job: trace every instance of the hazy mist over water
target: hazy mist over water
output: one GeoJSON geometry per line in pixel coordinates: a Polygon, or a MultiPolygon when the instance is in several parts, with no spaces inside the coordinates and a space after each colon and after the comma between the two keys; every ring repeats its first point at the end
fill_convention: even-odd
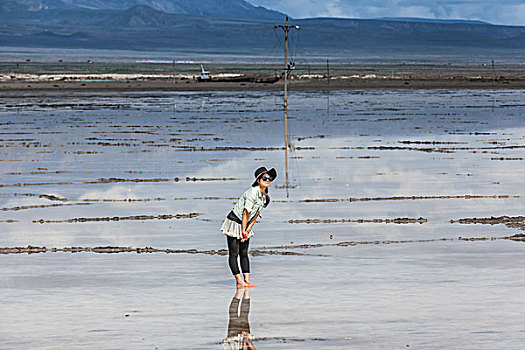
{"type": "MultiPolygon", "coordinates": [[[[251,50],[251,53],[242,52],[225,54],[210,50],[175,50],[171,51],[163,50],[156,51],[152,50],[143,51],[123,50],[77,49],[35,48],[9,47],[1,47],[0,62],[23,62],[29,59],[36,62],[57,62],[60,58],[66,62],[84,62],[88,60],[103,62],[127,62],[132,63],[143,60],[191,61],[197,63],[205,62],[220,63],[237,63],[282,64],[282,50],[274,50],[270,52],[266,50],[251,50]]],[[[320,50],[302,48],[292,58],[297,65],[318,64],[325,64],[327,59],[333,64],[378,64],[382,65],[395,64],[430,64],[443,65],[452,64],[469,65],[490,64],[493,59],[498,66],[503,65],[523,65],[525,61],[525,50],[513,50],[507,49],[503,52],[497,49],[464,49],[456,51],[450,48],[443,50],[437,49],[426,53],[398,54],[390,52],[369,50],[320,50]]]]}

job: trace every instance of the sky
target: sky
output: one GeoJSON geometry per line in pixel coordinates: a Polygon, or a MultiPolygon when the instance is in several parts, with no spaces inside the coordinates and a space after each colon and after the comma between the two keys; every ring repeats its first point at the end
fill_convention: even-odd
{"type": "Polygon", "coordinates": [[[388,17],[416,17],[436,19],[447,19],[480,20],[494,24],[517,25],[525,25],[525,0],[320,0],[247,0],[252,4],[262,6],[283,12],[294,18],[315,17],[375,18],[388,17]]]}

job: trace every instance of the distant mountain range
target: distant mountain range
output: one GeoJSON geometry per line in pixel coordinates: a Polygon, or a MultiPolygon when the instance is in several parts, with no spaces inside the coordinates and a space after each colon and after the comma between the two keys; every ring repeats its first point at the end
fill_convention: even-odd
{"type": "Polygon", "coordinates": [[[129,9],[135,6],[146,6],[156,10],[172,14],[177,14],[197,16],[206,16],[232,18],[271,19],[280,19],[284,16],[282,13],[264,8],[259,6],[257,7],[243,0],[2,0],[0,4],[0,13],[23,14],[24,12],[35,13],[51,10],[113,10],[120,11],[129,9]]]}
{"type": "MultiPolygon", "coordinates": [[[[274,29],[274,25],[283,23],[285,14],[252,5],[242,0],[82,0],[0,0],[0,46],[101,49],[119,49],[149,51],[183,50],[187,52],[202,52],[216,54],[250,54],[269,55],[277,48],[282,37],[282,30],[274,29]]],[[[301,26],[301,30],[291,32],[291,50],[298,50],[303,56],[357,53],[379,55],[401,55],[414,53],[445,56],[453,53],[457,55],[483,54],[490,51],[505,55],[506,50],[525,50],[525,27],[493,25],[481,22],[469,21],[432,20],[409,18],[369,19],[312,18],[293,20],[293,24],[301,26]]]]}
{"type": "Polygon", "coordinates": [[[383,17],[377,19],[383,20],[396,21],[417,22],[440,23],[452,23],[477,24],[490,24],[490,23],[482,21],[476,20],[468,20],[446,19],[431,19],[427,18],[407,17],[383,17]]]}

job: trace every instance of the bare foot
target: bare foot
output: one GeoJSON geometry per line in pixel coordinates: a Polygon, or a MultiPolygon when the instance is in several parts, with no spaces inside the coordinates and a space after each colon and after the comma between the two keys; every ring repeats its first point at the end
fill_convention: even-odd
{"type": "Polygon", "coordinates": [[[237,274],[233,276],[235,277],[237,284],[237,288],[247,288],[248,286],[248,284],[246,284],[241,276],[241,274],[237,274]]]}
{"type": "Polygon", "coordinates": [[[252,284],[250,281],[246,280],[245,281],[246,285],[247,283],[247,287],[256,287],[256,285],[252,284]]]}
{"type": "Polygon", "coordinates": [[[237,287],[238,289],[242,289],[245,288],[250,287],[250,285],[244,282],[237,282],[236,288],[237,287]]]}
{"type": "Polygon", "coordinates": [[[249,287],[254,287],[256,286],[249,281],[250,277],[250,273],[243,273],[244,281],[247,285],[249,287]]]}

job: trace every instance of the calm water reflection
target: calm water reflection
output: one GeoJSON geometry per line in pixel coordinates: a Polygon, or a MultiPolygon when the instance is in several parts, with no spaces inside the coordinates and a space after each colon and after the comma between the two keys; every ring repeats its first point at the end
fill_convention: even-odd
{"type": "MultiPolygon", "coordinates": [[[[463,218],[524,215],[525,96],[522,91],[403,91],[330,91],[330,100],[320,92],[292,92],[289,101],[289,129],[294,149],[290,157],[291,194],[287,198],[282,175],[271,188],[272,202],[257,229],[252,248],[306,244],[322,246],[295,250],[313,255],[262,255],[253,257],[254,278],[257,282],[255,304],[246,293],[231,298],[231,276],[224,256],[201,254],[132,254],[54,253],[0,256],[0,346],[11,349],[43,348],[106,349],[201,349],[250,346],[252,326],[256,328],[258,347],[316,349],[322,348],[397,349],[518,349],[522,347],[525,323],[523,294],[525,261],[522,243],[498,240],[463,242],[458,237],[503,237],[523,232],[505,225],[457,224],[449,221],[463,218]],[[421,218],[429,220],[421,224],[372,223],[370,219],[421,218]],[[402,244],[365,244],[338,247],[335,243],[352,241],[377,242],[385,240],[406,241],[402,244]],[[294,298],[287,298],[293,285],[294,298]]],[[[284,173],[281,96],[271,92],[189,93],[144,93],[96,96],[84,92],[72,97],[49,96],[5,97],[0,98],[0,247],[28,246],[123,246],[205,250],[225,248],[224,235],[218,231],[225,214],[252,181],[252,171],[262,164],[284,173]],[[165,215],[200,213],[195,218],[161,219],[165,215]]]]}
{"type": "Polygon", "coordinates": [[[227,337],[222,342],[223,348],[226,350],[249,349],[255,349],[254,345],[252,344],[254,337],[251,333],[249,320],[250,306],[251,299],[250,298],[250,291],[249,287],[244,289],[237,289],[235,294],[230,303],[228,310],[228,322],[227,337]]]}

